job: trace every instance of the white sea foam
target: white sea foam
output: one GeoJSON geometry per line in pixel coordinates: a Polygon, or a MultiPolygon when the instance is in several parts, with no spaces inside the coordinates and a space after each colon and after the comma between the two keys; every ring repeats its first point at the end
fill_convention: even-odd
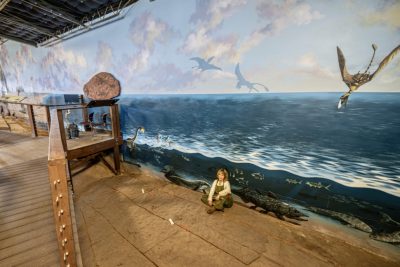
{"type": "Polygon", "coordinates": [[[189,138],[181,136],[170,136],[165,132],[160,136],[142,135],[137,138],[136,142],[139,144],[146,144],[154,148],[157,148],[170,150],[174,149],[186,153],[199,153],[209,158],[220,157],[235,163],[249,163],[268,170],[284,170],[303,177],[319,177],[329,179],[344,185],[354,187],[377,188],[393,195],[400,196],[400,175],[388,176],[381,167],[377,166],[369,159],[358,157],[354,158],[350,161],[345,158],[335,158],[336,152],[330,149],[322,150],[318,153],[311,151],[302,153],[297,150],[279,146],[270,146],[266,148],[255,148],[251,149],[240,147],[235,144],[222,145],[217,139],[208,139],[203,136],[198,136],[189,138]]]}

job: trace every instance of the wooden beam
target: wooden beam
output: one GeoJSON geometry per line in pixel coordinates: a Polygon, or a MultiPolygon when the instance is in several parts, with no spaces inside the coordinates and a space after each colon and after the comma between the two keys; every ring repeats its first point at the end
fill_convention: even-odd
{"type": "Polygon", "coordinates": [[[31,105],[27,105],[29,119],[29,123],[31,128],[31,133],[32,137],[36,137],[38,136],[37,131],[35,120],[33,109],[33,106],[31,105]]]}
{"type": "Polygon", "coordinates": [[[67,161],[65,158],[65,146],[63,146],[63,137],[65,139],[65,135],[64,131],[62,113],[54,109],[51,114],[53,123],[51,125],[49,135],[49,152],[48,165],[49,179],[52,196],[53,211],[56,229],[61,266],[68,266],[73,267],[77,266],[75,251],[75,244],[73,236],[72,220],[71,218],[70,205],[73,205],[72,200],[70,201],[67,183],[68,172],[67,167],[67,161]]]}
{"type": "Polygon", "coordinates": [[[117,174],[120,174],[120,152],[119,147],[122,143],[122,137],[120,133],[119,114],[118,106],[119,105],[115,104],[111,106],[110,107],[110,114],[112,126],[112,134],[113,138],[115,141],[113,151],[114,149],[114,163],[115,169],[117,174]]]}
{"type": "MultiPolygon", "coordinates": [[[[67,152],[67,159],[69,160],[86,157],[87,156],[95,154],[108,149],[114,148],[115,144],[116,141],[113,139],[109,139],[98,143],[87,146],[69,150],[67,152]]],[[[122,139],[118,139],[117,142],[118,144],[122,144],[122,139]]]]}
{"type": "Polygon", "coordinates": [[[51,122],[50,111],[49,106],[45,106],[46,119],[47,121],[48,127],[48,131],[50,131],[50,126],[51,122]]]}
{"type": "Polygon", "coordinates": [[[0,11],[4,9],[3,8],[11,1],[9,0],[0,0],[0,11]]]}
{"type": "Polygon", "coordinates": [[[59,250],[61,266],[76,266],[76,262],[72,223],[70,209],[70,203],[68,191],[67,180],[66,159],[60,159],[58,160],[54,160],[48,161],[49,178],[52,196],[53,211],[59,250]]]}

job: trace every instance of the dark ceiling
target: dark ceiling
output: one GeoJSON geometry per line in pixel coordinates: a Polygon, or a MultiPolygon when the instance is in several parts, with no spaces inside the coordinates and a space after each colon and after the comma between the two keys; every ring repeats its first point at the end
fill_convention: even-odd
{"type": "Polygon", "coordinates": [[[97,28],[114,21],[123,18],[124,14],[130,8],[126,8],[139,0],[0,0],[0,45],[7,40],[12,40],[36,46],[49,46],[97,28]]]}

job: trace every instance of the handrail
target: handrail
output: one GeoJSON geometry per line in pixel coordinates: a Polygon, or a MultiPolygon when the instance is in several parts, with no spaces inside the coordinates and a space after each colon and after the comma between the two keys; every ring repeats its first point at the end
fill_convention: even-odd
{"type": "Polygon", "coordinates": [[[49,138],[48,163],[49,179],[51,189],[52,197],[53,211],[56,228],[57,237],[60,257],[61,266],[77,266],[73,231],[73,227],[70,208],[73,204],[69,196],[67,181],[69,171],[68,170],[68,161],[66,158],[66,154],[67,150],[65,142],[65,133],[63,129],[63,122],[62,111],[56,109],[52,109],[51,116],[53,122],[50,127],[49,138]]]}

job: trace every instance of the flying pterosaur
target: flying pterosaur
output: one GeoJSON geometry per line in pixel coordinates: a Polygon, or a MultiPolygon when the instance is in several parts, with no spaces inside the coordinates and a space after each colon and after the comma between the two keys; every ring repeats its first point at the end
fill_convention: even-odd
{"type": "Polygon", "coordinates": [[[238,89],[239,89],[243,86],[247,87],[249,89],[249,93],[253,90],[257,92],[259,92],[260,91],[253,86],[258,85],[264,88],[266,92],[270,90],[264,85],[259,83],[253,83],[246,80],[240,72],[239,64],[238,62],[235,68],[235,73],[238,81],[236,87],[238,89]]]}
{"type": "Polygon", "coordinates": [[[344,105],[346,105],[349,97],[352,92],[357,90],[361,86],[366,83],[370,81],[389,63],[400,50],[400,45],[393,49],[381,62],[376,70],[371,75],[368,71],[373,61],[377,47],[374,43],[372,46],[373,50],[373,54],[369,64],[366,70],[362,73],[358,72],[357,74],[353,75],[349,74],[346,67],[346,63],[345,58],[340,48],[337,47],[338,60],[342,78],[345,84],[349,87],[349,91],[341,96],[338,105],[338,110],[344,105]]]}
{"type": "Polygon", "coordinates": [[[202,71],[209,70],[214,70],[212,69],[218,70],[222,70],[222,69],[210,63],[214,58],[215,57],[210,57],[207,61],[202,58],[198,57],[192,57],[194,58],[190,58],[190,60],[193,60],[197,62],[198,64],[199,65],[192,68],[196,68],[202,71]]]}
{"type": "Polygon", "coordinates": [[[0,74],[1,90],[1,94],[8,94],[9,90],[7,83],[7,81],[5,75],[1,66],[0,67],[0,74]]]}

